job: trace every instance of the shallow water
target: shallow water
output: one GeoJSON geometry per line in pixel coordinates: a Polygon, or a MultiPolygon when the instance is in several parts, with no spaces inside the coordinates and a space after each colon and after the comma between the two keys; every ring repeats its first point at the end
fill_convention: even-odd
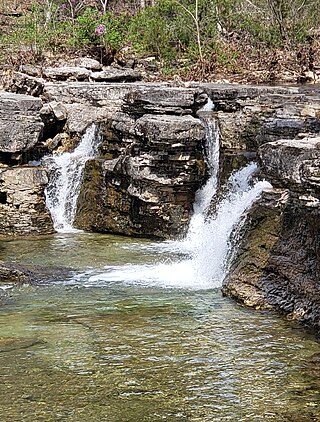
{"type": "Polygon", "coordinates": [[[270,313],[249,311],[222,297],[219,289],[183,284],[183,277],[175,271],[188,263],[188,253],[177,250],[174,243],[158,244],[114,236],[74,233],[57,235],[37,240],[0,241],[0,259],[49,267],[61,266],[69,269],[64,280],[58,279],[32,286],[23,286],[0,291],[0,416],[1,422],[66,421],[82,422],[153,421],[315,421],[320,420],[320,370],[319,345],[314,339],[285,321],[270,313]]]}

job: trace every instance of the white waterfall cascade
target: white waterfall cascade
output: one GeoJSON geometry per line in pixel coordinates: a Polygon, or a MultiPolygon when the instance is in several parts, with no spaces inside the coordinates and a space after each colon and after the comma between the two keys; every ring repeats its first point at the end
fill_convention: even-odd
{"type": "MultiPolygon", "coordinates": [[[[228,180],[226,192],[224,196],[217,205],[214,215],[209,214],[209,208],[217,189],[219,170],[219,130],[210,113],[202,117],[206,129],[207,139],[209,175],[208,181],[197,193],[194,208],[194,214],[191,220],[188,232],[184,240],[177,242],[167,242],[152,244],[146,247],[155,251],[181,254],[179,259],[153,264],[114,266],[106,266],[100,274],[91,275],[86,281],[84,286],[101,285],[112,282],[120,282],[128,284],[168,288],[209,289],[221,287],[228,270],[230,251],[230,238],[235,229],[240,228],[245,219],[246,212],[259,197],[263,190],[272,187],[267,181],[254,181],[254,176],[257,171],[257,166],[254,162],[240,170],[233,173],[228,180]]],[[[210,108],[201,111],[209,112],[210,108]]]]}
{"type": "Polygon", "coordinates": [[[96,125],[92,124],[86,131],[82,137],[79,144],[73,152],[67,152],[45,157],[44,161],[50,171],[50,180],[46,192],[46,200],[47,206],[50,211],[56,231],[61,232],[67,232],[74,231],[73,226],[76,211],[77,201],[80,191],[82,176],[86,161],[95,156],[100,142],[96,125]]]}
{"type": "Polygon", "coordinates": [[[214,107],[212,102],[210,100],[199,113],[204,126],[206,135],[206,144],[205,148],[206,152],[206,162],[208,169],[208,179],[204,186],[199,189],[196,193],[193,208],[193,215],[189,224],[188,232],[184,242],[186,245],[189,241],[191,248],[197,240],[201,241],[199,235],[201,235],[208,213],[211,202],[217,191],[218,185],[219,170],[220,150],[220,135],[219,128],[216,121],[212,116],[212,112],[214,107]]]}

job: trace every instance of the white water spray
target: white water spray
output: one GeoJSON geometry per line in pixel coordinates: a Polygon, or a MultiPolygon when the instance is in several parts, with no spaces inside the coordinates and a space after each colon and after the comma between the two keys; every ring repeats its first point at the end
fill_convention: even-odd
{"type": "Polygon", "coordinates": [[[185,244],[189,243],[193,244],[199,237],[206,220],[211,202],[217,191],[218,186],[220,151],[220,134],[218,125],[212,114],[214,107],[213,103],[210,100],[202,109],[200,112],[200,116],[204,126],[206,135],[206,143],[205,148],[208,171],[209,176],[207,182],[196,193],[193,208],[194,213],[190,221],[189,228],[185,241],[185,244]]]}
{"type": "Polygon", "coordinates": [[[76,149],[72,152],[67,152],[44,158],[45,164],[49,167],[51,176],[49,184],[46,190],[46,200],[47,206],[51,213],[55,229],[60,232],[64,232],[73,231],[73,224],[75,216],[78,196],[79,196],[82,176],[86,161],[96,155],[99,142],[96,125],[90,126],[82,137],[80,142],[76,149]]]}
{"type": "Polygon", "coordinates": [[[106,283],[118,282],[143,286],[149,286],[171,288],[207,289],[220,287],[227,273],[229,264],[228,259],[230,246],[230,238],[235,228],[239,228],[244,221],[246,212],[258,198],[263,190],[272,187],[267,181],[252,182],[257,169],[256,164],[252,163],[231,175],[227,185],[226,194],[217,206],[214,215],[209,214],[210,205],[217,191],[219,170],[219,132],[215,121],[206,113],[212,109],[210,104],[205,110],[206,114],[202,115],[207,135],[207,160],[209,168],[209,177],[207,183],[197,192],[193,215],[186,238],[180,242],[166,242],[158,244],[151,244],[150,248],[154,251],[179,253],[188,257],[175,262],[140,265],[130,265],[106,267],[102,273],[94,275],[88,278],[84,286],[102,285],[106,283]]]}

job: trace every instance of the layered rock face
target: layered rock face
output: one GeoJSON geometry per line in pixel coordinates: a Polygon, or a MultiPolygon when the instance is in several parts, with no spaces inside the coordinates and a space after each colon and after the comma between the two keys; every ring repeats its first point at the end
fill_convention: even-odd
{"type": "Polygon", "coordinates": [[[25,95],[17,95],[9,93],[0,93],[0,100],[0,227],[0,234],[8,236],[13,235],[29,235],[44,234],[53,232],[53,227],[50,215],[45,204],[44,190],[48,182],[47,174],[45,168],[29,166],[21,167],[17,164],[23,163],[40,140],[44,124],[40,117],[40,110],[42,106],[42,100],[25,95]]]}
{"type": "Polygon", "coordinates": [[[48,182],[47,172],[44,168],[38,167],[22,167],[0,168],[0,234],[9,236],[12,235],[34,235],[52,233],[53,227],[50,214],[45,204],[44,190],[48,182]]]}
{"type": "Polygon", "coordinates": [[[118,113],[114,118],[109,133],[103,145],[109,159],[92,160],[87,165],[81,193],[78,201],[79,205],[76,220],[77,227],[95,231],[164,238],[181,235],[186,227],[200,180],[204,177],[205,169],[202,152],[202,145],[205,136],[204,129],[199,119],[190,116],[156,115],[145,115],[141,118],[135,119],[123,113],[118,113]]]}
{"type": "MultiPolygon", "coordinates": [[[[73,149],[88,126],[96,122],[103,128],[101,152],[96,161],[88,163],[78,204],[78,210],[75,223],[78,227],[90,230],[140,236],[166,238],[182,234],[188,223],[196,190],[205,178],[205,164],[203,151],[205,132],[196,112],[207,100],[206,95],[196,88],[188,89],[168,86],[164,84],[153,85],[117,84],[82,82],[45,82],[42,87],[42,99],[20,94],[2,93],[2,113],[0,121],[4,128],[3,138],[0,144],[0,161],[4,169],[1,181],[1,207],[4,218],[0,224],[0,234],[17,235],[51,233],[53,229],[49,213],[45,205],[44,189],[48,181],[45,169],[38,162],[33,166],[33,161],[41,159],[45,154],[59,153],[73,149]],[[17,116],[13,121],[9,118],[13,113],[17,116]]],[[[32,78],[40,83],[38,79],[28,75],[27,82],[32,78]]]]}
{"type": "Polygon", "coordinates": [[[224,292],[245,304],[257,308],[265,308],[272,307],[283,313],[308,325],[320,333],[320,222],[320,137],[297,140],[281,140],[262,145],[258,152],[265,175],[274,185],[275,189],[265,193],[261,200],[253,208],[250,212],[247,226],[242,238],[237,258],[225,283],[224,292]]]}
{"type": "Polygon", "coordinates": [[[41,100],[25,95],[17,95],[10,93],[2,93],[0,97],[0,153],[22,153],[29,150],[36,145],[44,125],[40,117],[39,112],[42,106],[41,100]]]}
{"type": "Polygon", "coordinates": [[[78,202],[78,209],[75,223],[77,227],[95,231],[118,233],[131,235],[164,238],[182,235],[187,226],[192,209],[195,193],[205,176],[205,164],[203,154],[203,146],[205,142],[205,132],[201,121],[191,115],[206,101],[206,97],[200,95],[194,90],[175,88],[169,90],[165,87],[150,88],[142,87],[132,91],[125,97],[121,112],[115,114],[110,125],[105,131],[101,158],[87,163],[81,191],[78,202]]]}

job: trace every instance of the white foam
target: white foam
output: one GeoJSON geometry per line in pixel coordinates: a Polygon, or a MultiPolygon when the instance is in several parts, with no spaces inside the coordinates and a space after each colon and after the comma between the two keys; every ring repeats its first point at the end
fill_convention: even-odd
{"type": "Polygon", "coordinates": [[[101,285],[105,283],[118,282],[126,284],[152,287],[169,288],[200,289],[213,289],[221,286],[228,269],[228,259],[230,237],[235,227],[240,225],[245,213],[259,196],[263,190],[270,187],[269,182],[259,181],[250,186],[250,182],[257,169],[256,164],[251,164],[232,175],[229,181],[229,186],[226,196],[219,204],[214,217],[209,218],[195,218],[193,223],[192,232],[188,233],[185,240],[178,242],[165,242],[148,246],[153,250],[157,249],[162,252],[174,251],[183,254],[187,253],[189,257],[176,262],[140,265],[108,266],[102,273],[91,276],[85,286],[101,285]]]}

